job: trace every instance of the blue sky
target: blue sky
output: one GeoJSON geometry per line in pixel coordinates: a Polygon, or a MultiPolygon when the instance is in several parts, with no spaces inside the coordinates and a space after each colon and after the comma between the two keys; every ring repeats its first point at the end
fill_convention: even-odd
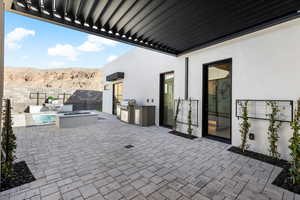
{"type": "Polygon", "coordinates": [[[49,68],[75,67],[92,68],[98,68],[102,66],[135,47],[126,44],[109,40],[70,29],[22,16],[9,12],[5,12],[5,66],[20,67],[34,67],[46,69],[49,68]]]}

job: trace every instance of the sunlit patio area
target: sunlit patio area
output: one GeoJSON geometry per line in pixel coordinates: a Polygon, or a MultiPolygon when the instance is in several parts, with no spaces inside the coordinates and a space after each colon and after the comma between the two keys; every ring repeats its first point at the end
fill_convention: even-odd
{"type": "Polygon", "coordinates": [[[17,137],[18,148],[17,156],[18,160],[25,160],[33,174],[37,180],[28,184],[0,193],[0,200],[38,199],[47,200],[91,199],[98,200],[105,199],[109,200],[130,199],[138,200],[147,199],[155,200],[213,199],[240,200],[255,199],[263,200],[271,199],[300,200],[300,196],[272,185],[272,181],[280,172],[281,168],[226,151],[230,145],[203,138],[191,140],[169,134],[169,129],[154,126],[146,128],[127,124],[121,122],[110,115],[101,113],[97,124],[75,128],[60,129],[53,126],[39,126],[15,128],[14,130],[17,137]]]}

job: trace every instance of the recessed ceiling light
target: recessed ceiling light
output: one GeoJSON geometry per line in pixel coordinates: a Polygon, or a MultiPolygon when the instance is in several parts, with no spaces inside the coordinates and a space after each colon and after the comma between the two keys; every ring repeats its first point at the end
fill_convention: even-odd
{"type": "Polygon", "coordinates": [[[25,5],[23,3],[19,2],[17,2],[17,5],[21,7],[25,8],[25,5]]]}
{"type": "Polygon", "coordinates": [[[70,17],[65,16],[64,19],[67,21],[71,22],[72,21],[70,17]]]}
{"type": "Polygon", "coordinates": [[[61,17],[59,14],[55,13],[54,12],[54,16],[58,18],[62,18],[61,17]]]}
{"type": "Polygon", "coordinates": [[[77,24],[81,24],[81,22],[80,21],[76,19],[75,22],[77,24]]]}
{"type": "Polygon", "coordinates": [[[38,10],[36,7],[32,6],[30,6],[30,9],[37,12],[38,10]]]}
{"type": "Polygon", "coordinates": [[[47,10],[42,10],[43,13],[47,15],[51,15],[50,14],[47,10]]]}

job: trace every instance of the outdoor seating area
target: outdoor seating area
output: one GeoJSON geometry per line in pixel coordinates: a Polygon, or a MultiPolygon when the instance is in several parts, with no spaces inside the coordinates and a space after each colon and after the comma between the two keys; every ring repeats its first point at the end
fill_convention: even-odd
{"type": "Polygon", "coordinates": [[[272,185],[272,182],[280,172],[281,168],[227,151],[230,145],[203,138],[191,140],[169,134],[169,129],[155,126],[149,127],[136,126],[121,122],[111,115],[101,113],[99,117],[106,118],[92,125],[66,129],[58,129],[54,126],[43,126],[15,128],[14,131],[17,137],[17,161],[25,161],[36,179],[35,181],[0,193],[0,200],[19,199],[36,199],[49,200],[70,199],[109,200],[130,199],[139,200],[143,199],[172,200],[178,199],[182,200],[189,199],[224,199],[229,200],[238,199],[242,200],[253,199],[265,200],[270,199],[284,199],[299,200],[300,196],[288,191],[272,185]]]}

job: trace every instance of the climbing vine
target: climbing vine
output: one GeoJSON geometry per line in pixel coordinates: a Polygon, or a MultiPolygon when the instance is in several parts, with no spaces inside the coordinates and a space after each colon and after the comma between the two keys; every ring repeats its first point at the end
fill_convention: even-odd
{"type": "Polygon", "coordinates": [[[191,107],[192,101],[190,97],[189,101],[189,105],[188,116],[188,130],[187,128],[188,135],[192,135],[192,130],[193,132],[192,125],[192,105],[191,107]]]}
{"type": "Polygon", "coordinates": [[[247,142],[249,132],[251,125],[249,122],[248,113],[248,101],[243,102],[239,102],[239,104],[241,108],[242,112],[242,117],[241,115],[242,121],[240,124],[241,141],[241,145],[240,147],[243,152],[249,148],[249,144],[247,142]]]}
{"type": "Polygon", "coordinates": [[[180,107],[181,100],[182,99],[178,98],[176,108],[174,119],[174,123],[173,130],[176,131],[177,127],[177,122],[179,111],[179,105],[180,107]]]}
{"type": "Polygon", "coordinates": [[[279,159],[280,157],[280,153],[278,152],[278,148],[277,144],[279,139],[280,138],[278,133],[282,123],[276,119],[280,111],[280,109],[276,101],[267,101],[266,104],[271,107],[271,111],[270,113],[266,115],[268,117],[269,121],[269,125],[267,135],[268,133],[269,147],[269,153],[271,157],[275,159],[279,159]]]}
{"type": "Polygon", "coordinates": [[[1,162],[1,174],[3,174],[5,178],[6,177],[10,177],[13,171],[13,164],[15,157],[15,153],[17,145],[16,144],[16,137],[13,132],[12,126],[11,109],[11,103],[9,99],[5,99],[5,105],[3,113],[3,119],[2,138],[1,144],[2,148],[1,155],[2,159],[1,162]]]}
{"type": "Polygon", "coordinates": [[[300,98],[297,102],[297,109],[296,107],[294,118],[290,125],[293,131],[293,134],[289,141],[290,142],[289,149],[291,150],[290,157],[291,155],[290,170],[289,168],[291,178],[294,185],[295,184],[300,184],[300,98]]]}

